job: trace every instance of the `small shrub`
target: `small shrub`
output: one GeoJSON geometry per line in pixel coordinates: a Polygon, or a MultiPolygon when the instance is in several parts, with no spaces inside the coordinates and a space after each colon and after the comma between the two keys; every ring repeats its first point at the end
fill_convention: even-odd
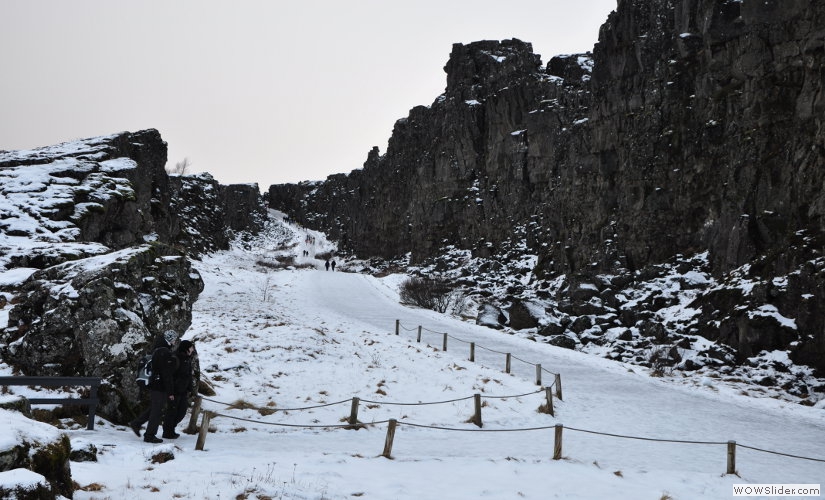
{"type": "Polygon", "coordinates": [[[442,279],[419,277],[411,277],[400,284],[400,298],[402,304],[412,305],[444,313],[450,311],[461,311],[466,308],[466,297],[464,293],[458,290],[450,283],[442,279]]]}
{"type": "Polygon", "coordinates": [[[653,349],[648,355],[648,361],[652,369],[651,375],[655,377],[662,377],[672,375],[674,369],[673,365],[677,362],[671,355],[671,349],[667,347],[659,347],[653,349]]]}

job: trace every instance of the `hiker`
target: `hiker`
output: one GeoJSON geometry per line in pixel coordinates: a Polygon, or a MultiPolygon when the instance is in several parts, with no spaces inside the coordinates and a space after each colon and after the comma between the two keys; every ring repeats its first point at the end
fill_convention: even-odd
{"type": "Polygon", "coordinates": [[[331,268],[334,273],[335,269],[336,264],[335,260],[332,260],[331,263],[331,268]]]}
{"type": "Polygon", "coordinates": [[[175,428],[183,419],[189,406],[189,395],[193,387],[193,358],[195,351],[194,343],[188,340],[182,340],[173,355],[177,360],[177,366],[173,378],[174,380],[173,384],[174,400],[169,401],[167,407],[163,422],[163,438],[175,439],[180,436],[175,432],[175,428]]]}
{"type": "Polygon", "coordinates": [[[159,443],[164,442],[156,436],[157,430],[160,425],[167,402],[174,400],[173,378],[176,367],[176,359],[173,355],[172,350],[178,341],[178,334],[173,330],[167,330],[160,336],[156,340],[152,358],[152,365],[153,373],[152,378],[148,385],[150,396],[150,406],[139,417],[129,423],[130,427],[139,438],[142,424],[147,423],[147,427],[143,437],[145,442],[152,443],[159,443]]]}
{"type": "Polygon", "coordinates": [[[328,259],[325,263],[326,270],[329,271],[330,267],[330,262],[328,259]]]}

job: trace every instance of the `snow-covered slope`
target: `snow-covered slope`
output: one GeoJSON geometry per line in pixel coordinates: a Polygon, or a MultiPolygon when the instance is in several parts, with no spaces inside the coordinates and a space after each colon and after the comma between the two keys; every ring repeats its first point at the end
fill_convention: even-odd
{"type": "MultiPolygon", "coordinates": [[[[381,279],[354,273],[324,271],[322,261],[303,257],[307,232],[290,225],[273,228],[261,239],[206,258],[195,264],[207,285],[195,306],[192,326],[184,337],[195,340],[204,376],[214,384],[217,394],[204,400],[204,407],[217,413],[203,451],[195,451],[196,436],[189,435],[155,446],[146,444],[126,428],[100,423],[95,431],[69,430],[73,442],[94,444],[99,451],[98,462],[72,462],[73,479],[86,491],[76,491],[74,499],[134,498],[435,499],[609,498],[616,499],[661,499],[729,498],[736,483],[825,483],[825,463],[737,447],[737,475],[725,475],[728,439],[750,447],[823,460],[824,411],[771,399],[753,399],[712,384],[692,386],[655,379],[635,367],[509,335],[428,311],[399,306],[396,289],[397,275],[381,279]],[[560,373],[564,400],[554,399],[555,417],[538,411],[546,395],[536,384],[536,364],[541,364],[544,384],[550,385],[560,373]],[[389,418],[398,420],[391,460],[383,457],[389,418]],[[358,420],[368,426],[359,430],[345,429],[354,397],[360,398],[358,420]],[[292,254],[301,268],[276,270],[266,262],[292,254]],[[562,460],[553,460],[555,425],[564,424],[562,460]],[[473,424],[474,394],[482,395],[482,429],[473,424]],[[622,438],[595,433],[717,444],[674,443],[622,438]],[[506,353],[511,353],[512,374],[504,373],[506,353]],[[474,342],[476,362],[469,362],[469,342],[474,342]],[[448,333],[448,351],[442,352],[444,332],[448,333]],[[422,343],[416,341],[419,324],[422,328],[422,343]],[[163,451],[175,457],[162,462],[163,451]]],[[[317,251],[335,249],[318,234],[313,234],[317,251]]]]}

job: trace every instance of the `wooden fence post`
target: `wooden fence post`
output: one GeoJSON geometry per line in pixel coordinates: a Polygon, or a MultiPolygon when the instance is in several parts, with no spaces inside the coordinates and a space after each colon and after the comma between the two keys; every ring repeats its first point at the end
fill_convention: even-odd
{"type": "Polygon", "coordinates": [[[351,427],[357,428],[358,421],[357,420],[359,405],[360,399],[357,397],[353,397],[351,405],[351,414],[349,418],[349,423],[351,427]]]}
{"type": "Polygon", "coordinates": [[[447,345],[448,333],[445,332],[443,335],[443,351],[447,352],[447,345]]]}
{"type": "Polygon", "coordinates": [[[472,342],[470,344],[470,355],[469,360],[470,362],[474,362],[475,354],[475,344],[476,343],[472,342]]]}
{"type": "Polygon", "coordinates": [[[736,441],[728,441],[727,446],[727,474],[736,474],[736,441]]]}
{"type": "Polygon", "coordinates": [[[560,374],[555,374],[555,378],[556,396],[558,399],[563,400],[562,391],[561,378],[560,374]]]}
{"type": "Polygon", "coordinates": [[[201,421],[201,425],[195,449],[199,451],[203,451],[206,437],[210,423],[211,416],[211,412],[205,411],[207,412],[203,412],[203,416],[201,421]]]}
{"type": "Polygon", "coordinates": [[[87,430],[94,430],[94,421],[96,413],[96,409],[98,397],[98,385],[92,384],[90,387],[90,398],[93,402],[89,404],[88,409],[88,415],[87,430]]]}
{"type": "Polygon", "coordinates": [[[481,394],[474,394],[474,405],[475,411],[473,419],[473,423],[479,427],[483,427],[481,413],[481,394]]]}
{"type": "Polygon", "coordinates": [[[555,427],[555,437],[554,452],[553,459],[558,460],[562,458],[562,441],[563,425],[558,423],[555,427]]]}
{"type": "Polygon", "coordinates": [[[542,385],[541,364],[537,364],[536,367],[536,385],[540,386],[542,385]]]}
{"type": "Polygon", "coordinates": [[[510,353],[506,353],[505,371],[508,375],[511,371],[511,355],[510,353]]]}
{"type": "Polygon", "coordinates": [[[384,449],[382,455],[384,457],[390,459],[392,458],[391,455],[394,437],[395,432],[397,423],[397,419],[390,419],[388,425],[387,435],[385,441],[384,449]]]}
{"type": "Polygon", "coordinates": [[[197,421],[199,414],[201,410],[202,400],[202,396],[197,396],[194,401],[194,403],[191,412],[189,423],[187,429],[184,431],[188,434],[193,434],[197,432],[197,421]]]}
{"type": "Polygon", "coordinates": [[[552,388],[547,387],[549,388],[545,388],[547,407],[547,413],[554,417],[553,396],[552,388]]]}
{"type": "Polygon", "coordinates": [[[419,344],[421,341],[422,332],[422,328],[419,324],[418,328],[417,341],[419,344]]]}
{"type": "Polygon", "coordinates": [[[399,335],[400,327],[400,320],[398,319],[396,319],[395,324],[395,334],[398,335],[399,335]]]}

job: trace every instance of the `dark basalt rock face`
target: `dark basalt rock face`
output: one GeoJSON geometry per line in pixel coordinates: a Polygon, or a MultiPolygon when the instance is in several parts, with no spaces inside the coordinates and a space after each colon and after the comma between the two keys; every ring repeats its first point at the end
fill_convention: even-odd
{"type": "Polygon", "coordinates": [[[124,422],[133,417],[132,408],[138,404],[140,395],[135,383],[136,361],[143,352],[149,350],[159,332],[171,329],[183,334],[190,325],[192,305],[203,288],[203,281],[185,257],[167,246],[157,244],[138,246],[99,256],[69,262],[34,273],[19,290],[18,303],[9,313],[9,324],[14,326],[6,329],[0,351],[4,360],[24,373],[48,376],[70,376],[77,375],[102,377],[106,382],[100,389],[100,413],[117,422],[124,422]]]}
{"type": "Polygon", "coordinates": [[[156,129],[132,133],[127,132],[31,150],[0,153],[0,272],[25,267],[30,278],[0,288],[3,305],[10,301],[9,323],[0,333],[0,357],[24,375],[102,376],[100,415],[121,423],[131,418],[139,397],[134,378],[136,360],[166,328],[184,334],[191,323],[191,308],[204,285],[188,259],[229,247],[231,231],[259,231],[265,212],[255,185],[223,187],[208,175],[171,177],[165,172],[166,146],[156,129]]]}
{"type": "Polygon", "coordinates": [[[169,202],[168,176],[164,170],[166,159],[166,146],[155,129],[133,133],[127,132],[27,151],[13,151],[0,154],[0,177],[3,181],[0,193],[4,198],[3,215],[0,230],[9,235],[26,236],[36,241],[93,242],[117,249],[140,243],[151,233],[159,240],[169,242],[177,233],[176,219],[168,212],[169,202]]]}
{"type": "Polygon", "coordinates": [[[258,184],[235,184],[220,187],[220,199],[221,205],[224,209],[224,224],[229,230],[237,232],[242,231],[257,235],[263,228],[267,217],[266,208],[258,184]]]}
{"type": "MultiPolygon", "coordinates": [[[[602,28],[592,53],[554,57],[543,69],[529,43],[513,40],[454,45],[446,66],[447,88],[430,106],[418,106],[395,124],[385,155],[373,148],[361,170],[329,177],[325,182],[270,186],[269,203],[302,224],[325,231],[345,249],[359,255],[389,258],[410,254],[413,263],[435,258],[449,246],[472,250],[474,256],[504,259],[515,241],[540,258],[534,270],[538,277],[611,275],[630,283],[652,266],[695,255],[707,255],[707,271],[721,282],[740,273],[772,290],[764,295],[713,293],[700,294],[694,305],[704,311],[694,323],[679,327],[735,347],[741,359],[758,350],[793,345],[793,357],[825,372],[825,329],[818,313],[824,300],[821,261],[825,207],[825,136],[824,132],[825,3],[814,0],[742,2],[735,0],[621,0],[602,28]],[[764,313],[767,309],[794,321],[796,330],[764,313]]],[[[667,304],[650,302],[648,314],[613,302],[624,321],[635,328],[667,304]]],[[[602,291],[611,296],[622,287],[610,285],[602,291]]],[[[583,313],[572,298],[570,314],[583,313]]]]}

